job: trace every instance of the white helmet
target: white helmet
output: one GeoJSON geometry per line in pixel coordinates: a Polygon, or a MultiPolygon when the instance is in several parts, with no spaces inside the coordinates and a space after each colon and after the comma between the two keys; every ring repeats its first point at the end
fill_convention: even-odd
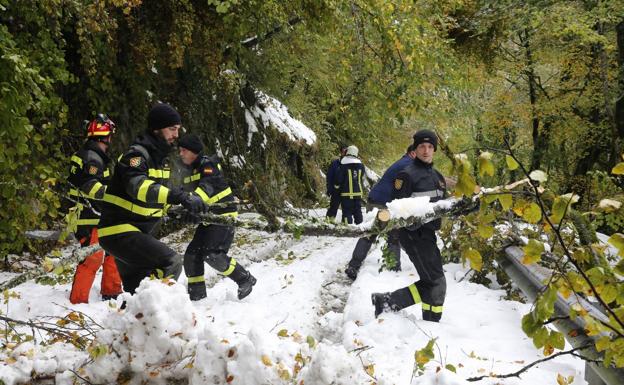
{"type": "Polygon", "coordinates": [[[348,155],[352,156],[357,157],[359,152],[358,148],[354,145],[351,145],[347,147],[346,155],[348,155]]]}

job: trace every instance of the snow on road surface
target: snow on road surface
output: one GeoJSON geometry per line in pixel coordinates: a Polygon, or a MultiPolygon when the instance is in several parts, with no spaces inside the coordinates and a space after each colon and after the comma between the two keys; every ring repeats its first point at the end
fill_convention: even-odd
{"type": "MultiPolygon", "coordinates": [[[[493,373],[504,374],[514,372],[531,362],[543,357],[521,330],[520,321],[531,305],[504,300],[504,291],[490,289],[462,280],[467,269],[454,263],[445,266],[448,288],[442,321],[438,323],[423,322],[418,306],[374,318],[370,293],[397,289],[417,280],[417,273],[406,255],[402,256],[403,272],[379,272],[381,253],[379,245],[373,247],[355,283],[346,279],[343,272],[357,239],[325,237],[304,237],[298,240],[291,236],[239,230],[231,254],[259,279],[250,296],[241,301],[236,299],[236,286],[231,280],[222,278],[206,265],[208,297],[196,303],[187,299],[184,274],[176,284],[153,280],[144,280],[136,295],[123,297],[116,302],[102,302],[99,298],[99,274],[91,291],[91,304],[71,305],[68,300],[70,285],[45,286],[29,282],[12,289],[21,298],[10,298],[1,313],[13,319],[26,320],[52,316],[64,317],[73,309],[92,317],[97,324],[96,346],[107,346],[106,350],[95,359],[71,345],[59,343],[43,346],[30,342],[6,345],[0,353],[0,379],[6,384],[31,383],[31,371],[42,377],[54,377],[56,384],[80,383],[76,373],[94,383],[115,383],[121,371],[132,372],[132,382],[167,383],[176,379],[193,384],[424,384],[468,384],[467,378],[493,373]],[[434,338],[435,359],[425,365],[425,374],[414,374],[414,353],[434,338]],[[118,308],[123,298],[128,302],[125,311],[118,308]],[[456,369],[456,374],[443,368],[450,364],[456,369]]],[[[518,377],[484,379],[477,384],[555,384],[558,375],[575,377],[572,384],[583,385],[584,362],[569,356],[563,356],[536,366],[518,377]]],[[[186,242],[170,236],[166,241],[183,254],[186,242]]]]}

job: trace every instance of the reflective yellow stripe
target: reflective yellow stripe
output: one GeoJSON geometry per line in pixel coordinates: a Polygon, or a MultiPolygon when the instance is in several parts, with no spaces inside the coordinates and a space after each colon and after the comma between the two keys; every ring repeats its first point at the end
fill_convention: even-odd
{"type": "Polygon", "coordinates": [[[95,196],[96,192],[97,192],[102,188],[104,187],[100,182],[96,182],[91,189],[87,195],[89,198],[96,199],[95,196]]]}
{"type": "Polygon", "coordinates": [[[224,272],[220,273],[225,276],[229,276],[234,270],[237,262],[236,261],[234,258],[231,258],[230,263],[228,269],[227,268],[224,272]]]}
{"type": "Polygon", "coordinates": [[[194,283],[205,282],[205,279],[203,275],[202,276],[188,277],[188,283],[194,283]]]}
{"type": "Polygon", "coordinates": [[[109,169],[105,169],[103,172],[103,177],[105,177],[105,178],[110,176],[110,171],[109,169]]]}
{"type": "Polygon", "coordinates": [[[422,310],[427,310],[431,311],[435,313],[442,313],[443,311],[443,306],[433,306],[429,304],[423,303],[422,306],[422,310]]]}
{"type": "Polygon", "coordinates": [[[71,160],[72,161],[78,164],[79,164],[80,167],[83,167],[83,162],[81,158],[76,155],[72,155],[71,160]]]}
{"type": "Polygon", "coordinates": [[[361,174],[362,170],[358,170],[358,181],[359,191],[362,192],[363,190],[361,182],[362,180],[362,176],[361,174]]]}
{"type": "Polygon", "coordinates": [[[163,179],[168,179],[170,176],[170,170],[154,169],[149,168],[151,169],[148,169],[148,173],[149,177],[163,179]]]}
{"type": "Polygon", "coordinates": [[[200,179],[201,178],[201,174],[199,172],[188,177],[185,177],[183,181],[185,183],[189,183],[200,179]]]}
{"type": "Polygon", "coordinates": [[[348,181],[349,183],[349,194],[353,194],[353,183],[351,173],[352,172],[348,171],[349,173],[348,181]]]}
{"type": "Polygon", "coordinates": [[[119,225],[111,226],[97,229],[98,235],[99,237],[103,237],[122,233],[129,232],[140,232],[140,230],[134,226],[129,224],[123,224],[119,225]]]}
{"type": "Polygon", "coordinates": [[[143,207],[135,203],[126,200],[117,196],[110,194],[105,194],[103,200],[104,201],[115,205],[125,209],[139,215],[153,217],[163,217],[163,209],[149,208],[143,207]]]}
{"type": "Polygon", "coordinates": [[[238,212],[236,210],[235,212],[231,212],[220,214],[218,215],[223,216],[227,216],[236,217],[238,216],[238,212]]]}
{"type": "Polygon", "coordinates": [[[341,196],[350,197],[362,197],[363,194],[360,192],[358,193],[341,193],[341,196]]]}
{"type": "Polygon", "coordinates": [[[157,203],[166,204],[169,191],[169,189],[168,188],[164,186],[160,186],[158,194],[157,203]]]}
{"type": "Polygon", "coordinates": [[[143,202],[146,202],[146,198],[149,187],[151,184],[155,183],[153,180],[145,179],[142,183],[138,190],[137,197],[137,199],[143,202]]]}
{"type": "MultiPolygon", "coordinates": [[[[408,286],[409,290],[412,295],[415,304],[421,302],[421,298],[415,284],[412,284],[408,286]]],[[[423,310],[425,305],[423,302],[423,310]]]]}
{"type": "Polygon", "coordinates": [[[194,192],[200,196],[205,203],[206,201],[206,203],[210,201],[210,197],[200,188],[199,187],[195,189],[194,192]]]}
{"type": "Polygon", "coordinates": [[[99,222],[99,218],[94,218],[92,219],[80,219],[77,221],[77,225],[97,225],[99,222]]]}

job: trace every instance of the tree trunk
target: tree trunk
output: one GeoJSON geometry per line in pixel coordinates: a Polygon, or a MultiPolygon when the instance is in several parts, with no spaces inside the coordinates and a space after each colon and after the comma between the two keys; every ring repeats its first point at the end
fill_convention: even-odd
{"type": "Polygon", "coordinates": [[[615,104],[615,111],[614,115],[615,121],[615,141],[614,150],[617,151],[618,157],[622,152],[622,138],[624,138],[624,20],[616,25],[616,30],[618,54],[618,86],[616,95],[618,95],[615,104]]]}

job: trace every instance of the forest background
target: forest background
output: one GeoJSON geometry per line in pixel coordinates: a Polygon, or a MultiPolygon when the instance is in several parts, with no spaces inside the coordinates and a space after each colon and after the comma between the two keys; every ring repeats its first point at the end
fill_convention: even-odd
{"type": "MultiPolygon", "coordinates": [[[[118,125],[112,153],[118,155],[145,126],[147,111],[158,99],[172,104],[180,110],[186,130],[201,134],[209,149],[220,148],[237,195],[259,204],[259,210],[275,214],[286,199],[297,206],[310,205],[321,200],[325,185],[320,172],[337,153],[338,143],[357,144],[365,164],[380,172],[403,153],[414,131],[421,128],[435,129],[443,141],[437,167],[450,174],[453,154],[464,152],[473,163],[477,184],[499,185],[523,177],[518,171],[477,172],[478,159],[486,149],[494,153],[508,142],[516,156],[529,169],[544,169],[556,193],[576,192],[581,198],[578,207],[591,212],[604,196],[622,200],[622,177],[610,173],[621,160],[624,134],[624,3],[617,1],[422,0],[418,1],[164,0],[160,1],[0,0],[0,256],[29,247],[23,231],[55,225],[62,216],[61,204],[70,156],[85,138],[81,122],[99,112],[107,113],[118,125]],[[314,145],[291,141],[269,129],[266,145],[250,138],[244,109],[257,103],[256,89],[276,98],[318,135],[314,145]],[[244,156],[242,168],[231,164],[234,155],[244,156]]],[[[623,231],[624,209],[619,208],[594,213],[594,226],[607,234],[623,231]]],[[[492,157],[497,169],[505,164],[505,157],[492,157]]]]}

